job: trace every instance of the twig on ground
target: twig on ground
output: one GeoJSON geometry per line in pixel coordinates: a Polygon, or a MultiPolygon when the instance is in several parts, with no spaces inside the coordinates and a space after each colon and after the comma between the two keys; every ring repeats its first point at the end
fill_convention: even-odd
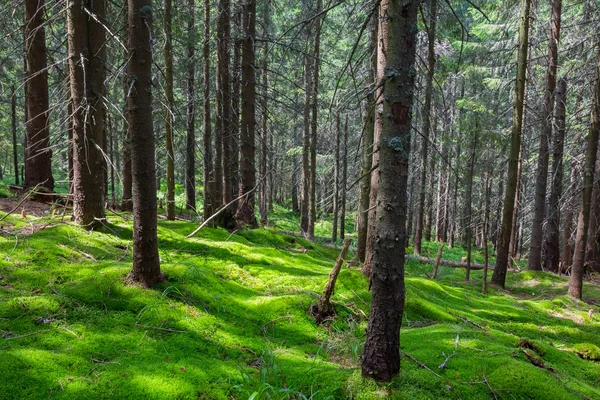
{"type": "Polygon", "coordinates": [[[436,373],[436,372],[432,370],[423,363],[415,358],[409,354],[405,352],[402,352],[403,355],[409,358],[419,365],[420,367],[425,369],[430,372],[437,377],[441,379],[445,379],[440,375],[436,373]]]}
{"type": "Polygon", "coordinates": [[[152,329],[169,332],[176,333],[187,333],[187,331],[171,329],[172,328],[165,328],[154,326],[138,324],[136,323],[134,326],[143,328],[152,329]]]}
{"type": "Polygon", "coordinates": [[[484,330],[485,328],[481,325],[474,322],[465,317],[455,313],[451,311],[449,311],[449,314],[454,316],[464,321],[469,323],[478,328],[484,330]]]}
{"type": "Polygon", "coordinates": [[[486,385],[489,389],[493,396],[495,400],[499,400],[498,399],[496,395],[494,390],[489,383],[484,373],[483,375],[483,379],[486,385]]]}

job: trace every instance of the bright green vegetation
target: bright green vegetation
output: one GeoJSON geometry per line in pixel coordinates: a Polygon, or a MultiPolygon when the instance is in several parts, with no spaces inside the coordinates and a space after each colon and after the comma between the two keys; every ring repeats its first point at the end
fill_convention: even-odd
{"type": "MultiPolygon", "coordinates": [[[[588,312],[599,308],[566,297],[566,279],[543,273],[511,273],[507,292],[493,288],[488,295],[481,295],[481,270],[472,273],[472,283],[463,283],[464,270],[441,267],[438,282],[426,278],[433,266],[408,261],[406,316],[401,336],[402,350],[431,370],[426,370],[407,356],[403,356],[401,376],[391,384],[381,385],[361,379],[359,368],[370,298],[367,281],[356,268],[343,268],[333,300],[337,303],[338,319],[318,327],[306,311],[322,290],[337,253],[301,239],[277,234],[274,228],[232,233],[217,229],[205,229],[193,240],[184,239],[197,225],[190,223],[160,221],[159,233],[162,267],[169,281],[151,290],[124,285],[123,279],[131,265],[131,222],[113,215],[105,231],[89,233],[55,218],[22,220],[17,214],[1,222],[4,231],[32,230],[30,224],[50,224],[28,236],[3,236],[0,240],[0,399],[50,398],[215,399],[309,399],[437,398],[476,399],[499,398],[545,399],[600,398],[600,366],[598,358],[600,315],[588,312]]],[[[600,303],[600,290],[594,286],[585,286],[585,298],[600,303]]],[[[449,249],[448,256],[461,257],[464,253],[449,249]]]]}

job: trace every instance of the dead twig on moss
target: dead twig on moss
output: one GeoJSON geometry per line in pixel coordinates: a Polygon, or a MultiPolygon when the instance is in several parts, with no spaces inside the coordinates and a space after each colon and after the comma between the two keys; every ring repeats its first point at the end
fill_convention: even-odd
{"type": "Polygon", "coordinates": [[[432,370],[423,363],[415,358],[409,354],[405,352],[402,352],[403,355],[409,358],[419,365],[421,368],[425,369],[430,372],[437,377],[441,379],[445,379],[440,375],[436,373],[436,372],[432,370]]]}

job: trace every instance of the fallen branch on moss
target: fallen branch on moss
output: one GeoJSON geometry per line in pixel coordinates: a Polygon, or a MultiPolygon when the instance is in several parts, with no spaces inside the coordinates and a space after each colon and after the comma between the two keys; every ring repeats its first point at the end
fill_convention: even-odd
{"type": "MultiPolygon", "coordinates": [[[[455,268],[468,268],[468,262],[462,262],[451,260],[440,260],[439,264],[455,268]]],[[[426,263],[431,263],[435,265],[436,259],[421,256],[407,255],[407,259],[410,259],[426,263]]],[[[485,266],[482,264],[470,263],[470,270],[483,270],[485,266]]],[[[493,266],[489,266],[488,269],[493,270],[494,268],[493,266]]]]}
{"type": "Polygon", "coordinates": [[[437,377],[441,379],[445,379],[440,375],[436,373],[436,372],[432,370],[423,363],[415,358],[409,354],[405,352],[402,352],[403,355],[409,358],[419,365],[421,368],[425,369],[430,372],[437,377]]]}

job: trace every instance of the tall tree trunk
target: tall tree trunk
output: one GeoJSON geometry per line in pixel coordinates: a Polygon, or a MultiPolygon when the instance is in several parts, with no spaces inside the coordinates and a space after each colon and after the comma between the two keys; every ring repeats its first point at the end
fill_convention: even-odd
{"type": "Polygon", "coordinates": [[[594,178],[598,144],[598,139],[600,135],[600,43],[597,43],[598,49],[598,60],[596,65],[594,91],[589,133],[587,140],[587,146],[584,171],[583,187],[580,206],[574,255],[568,293],[572,297],[582,299],[585,252],[587,241],[591,200],[594,178]]]}
{"type": "MultiPolygon", "coordinates": [[[[312,116],[311,125],[310,156],[309,204],[309,210],[308,233],[308,237],[314,237],[314,228],[316,221],[316,185],[317,187],[316,170],[317,139],[318,137],[317,129],[318,125],[318,104],[319,82],[320,54],[320,45],[321,31],[324,17],[319,17],[315,20],[316,30],[314,42],[313,59],[314,64],[312,70],[313,75],[311,93],[312,91],[311,102],[312,116]]],[[[322,0],[317,0],[316,16],[322,11],[322,0]]]]}
{"type": "Polygon", "coordinates": [[[11,129],[12,137],[13,159],[15,179],[15,185],[19,185],[19,170],[18,153],[17,130],[16,104],[16,94],[15,87],[16,86],[12,85],[11,90],[11,129]]]}
{"type": "Polygon", "coordinates": [[[498,250],[496,265],[491,282],[504,288],[509,259],[509,250],[511,230],[513,219],[513,213],[518,177],[517,173],[518,167],[519,150],[521,146],[521,135],[523,128],[523,110],[526,80],[529,33],[531,0],[522,0],[520,16],[519,39],[518,67],[515,94],[515,100],[508,172],[506,193],[504,201],[503,215],[500,246],[498,250]]]}
{"type": "MultiPolygon", "coordinates": [[[[261,186],[260,211],[261,225],[265,226],[268,222],[268,203],[273,183],[269,181],[269,177],[272,177],[271,171],[267,177],[269,144],[268,125],[268,103],[267,99],[268,93],[268,46],[264,46],[263,51],[264,52],[262,66],[262,86],[261,119],[261,157],[260,168],[261,186]]],[[[269,3],[265,1],[264,8],[264,36],[269,37],[270,21],[270,16],[269,3]]],[[[272,135],[271,137],[271,148],[272,146],[272,135]]]]}
{"type": "Polygon", "coordinates": [[[216,192],[216,163],[213,164],[212,133],[211,128],[210,99],[210,33],[210,0],[204,0],[204,27],[203,50],[203,132],[203,206],[203,215],[205,221],[214,213],[216,205],[220,204],[216,192]]]}
{"type": "Polygon", "coordinates": [[[599,266],[599,250],[598,245],[599,243],[598,238],[600,223],[599,225],[600,211],[600,178],[598,172],[600,169],[600,155],[597,154],[596,162],[595,177],[593,187],[590,210],[590,214],[588,230],[588,238],[585,253],[585,264],[591,268],[594,271],[598,270],[599,266]]]}
{"type": "Polygon", "coordinates": [[[390,381],[400,370],[399,334],[404,310],[405,291],[404,280],[404,269],[405,249],[408,239],[406,224],[407,211],[406,206],[408,171],[410,155],[411,108],[413,103],[414,83],[414,70],[417,24],[417,13],[419,1],[384,0],[381,4],[381,15],[389,15],[387,29],[382,29],[386,34],[386,43],[390,44],[387,53],[386,79],[384,89],[384,115],[380,142],[379,187],[377,201],[377,213],[378,219],[375,236],[379,239],[373,244],[372,301],[362,364],[362,375],[379,381],[390,381]]]}
{"type": "MultiPolygon", "coordinates": [[[[366,100],[365,127],[361,163],[358,210],[357,223],[357,239],[356,254],[360,262],[364,262],[366,249],[368,226],[368,217],[370,190],[370,171],[372,166],[374,125],[375,123],[375,99],[374,90],[369,90],[366,100]]],[[[371,18],[371,25],[369,41],[369,51],[371,54],[371,70],[368,76],[368,83],[373,87],[375,86],[377,65],[377,44],[378,16],[375,11],[371,18]]]]}
{"type": "Polygon", "coordinates": [[[166,124],[165,128],[166,136],[167,163],[166,174],[166,216],[168,220],[175,220],[175,190],[174,159],[175,157],[173,144],[174,106],[173,81],[173,65],[172,42],[172,0],[163,0],[165,5],[163,27],[165,34],[164,56],[165,60],[165,87],[166,107],[165,120],[166,124]]]}
{"type": "MultiPolygon", "coordinates": [[[[310,112],[312,80],[312,67],[311,58],[308,54],[304,56],[305,66],[304,65],[305,82],[305,98],[303,110],[303,125],[302,148],[302,169],[301,184],[302,192],[300,198],[301,202],[300,209],[301,214],[300,219],[300,227],[302,232],[307,236],[309,232],[310,188],[310,148],[311,144],[310,127],[310,112]]],[[[310,37],[310,31],[306,34],[310,37]]]]}
{"type": "Polygon", "coordinates": [[[439,168],[437,190],[435,226],[436,224],[436,242],[445,242],[446,218],[447,209],[446,205],[448,181],[446,178],[448,154],[446,141],[444,133],[447,131],[448,126],[446,118],[444,116],[442,131],[440,136],[441,150],[441,157],[439,163],[439,168]]]}
{"type": "Polygon", "coordinates": [[[348,138],[349,134],[348,115],[346,115],[344,133],[343,150],[342,165],[341,190],[341,204],[340,227],[340,239],[343,240],[345,239],[345,230],[346,210],[347,192],[346,188],[348,163],[348,138]]]}
{"type": "Polygon", "coordinates": [[[431,126],[433,80],[435,69],[435,36],[437,12],[437,0],[430,0],[430,5],[428,21],[423,21],[427,27],[428,47],[427,72],[425,86],[425,99],[423,121],[423,131],[421,151],[421,171],[419,187],[419,198],[417,210],[417,216],[414,240],[414,251],[416,255],[421,254],[422,246],[422,240],[424,225],[424,218],[426,197],[427,163],[429,144],[429,137],[431,126]]]}
{"type": "Polygon", "coordinates": [[[543,246],[544,269],[554,272],[558,272],[560,260],[560,199],[562,195],[562,182],[564,174],[563,161],[564,142],[566,129],[566,98],[567,84],[566,80],[562,79],[558,82],[556,90],[556,111],[555,122],[557,130],[553,140],[552,182],[547,213],[547,223],[546,234],[543,246]]]}
{"type": "Polygon", "coordinates": [[[165,279],[160,270],[160,262],[158,253],[157,228],[155,150],[152,115],[152,39],[152,29],[153,9],[151,0],[128,0],[129,52],[127,71],[131,89],[128,99],[128,127],[132,143],[132,169],[134,197],[133,206],[134,223],[133,234],[133,267],[128,277],[132,281],[141,283],[144,287],[149,287],[165,279]]]}
{"type": "Polygon", "coordinates": [[[186,193],[186,209],[196,210],[195,157],[196,146],[195,131],[195,41],[196,37],[195,18],[195,0],[188,0],[188,26],[187,61],[188,63],[186,80],[187,88],[187,120],[186,153],[185,187],[186,193]]]}
{"type": "Polygon", "coordinates": [[[539,148],[538,167],[536,179],[534,215],[531,227],[531,238],[528,265],[528,269],[533,270],[542,270],[542,259],[541,254],[543,234],[543,220],[545,215],[545,211],[549,154],[549,145],[552,135],[552,118],[555,101],[555,93],[557,76],[558,56],[558,43],[560,39],[561,16],[562,0],[553,0],[552,5],[552,10],[551,31],[548,46],[548,65],[546,75],[546,83],[544,105],[542,110],[541,121],[542,125],[539,148]]]}
{"type": "Polygon", "coordinates": [[[222,204],[227,204],[233,199],[232,176],[231,170],[232,164],[232,156],[231,111],[230,50],[231,26],[230,28],[231,10],[230,0],[218,0],[217,31],[217,69],[218,79],[217,108],[218,112],[216,121],[219,126],[219,130],[221,154],[217,153],[216,163],[221,163],[222,178],[221,183],[221,190],[218,194],[221,198],[222,204]]]}
{"type": "Polygon", "coordinates": [[[465,281],[466,279],[467,283],[470,279],[471,259],[473,227],[474,223],[472,209],[472,193],[474,173],[478,142],[478,124],[476,121],[475,128],[475,132],[472,141],[469,168],[467,174],[465,185],[466,189],[465,200],[465,225],[467,252],[467,264],[465,281]]]}
{"type": "Polygon", "coordinates": [[[104,160],[102,147],[104,131],[104,109],[103,102],[105,90],[105,59],[106,55],[105,38],[105,29],[98,21],[105,20],[106,0],[71,0],[67,12],[67,22],[70,82],[73,125],[73,215],[74,221],[88,229],[98,226],[105,217],[104,168],[104,160]],[[89,17],[86,9],[96,17],[89,17]]]}
{"type": "MultiPolygon", "coordinates": [[[[128,211],[133,211],[133,205],[132,173],[131,154],[131,142],[130,131],[128,127],[127,117],[123,121],[123,142],[122,149],[123,153],[122,176],[122,184],[123,188],[121,206],[121,210],[128,211]]],[[[125,76],[122,83],[123,87],[123,115],[127,116],[128,112],[127,108],[129,88],[129,80],[127,76],[125,76]]],[[[126,20],[123,39],[123,40],[127,44],[129,39],[128,35],[127,22],[126,20]]],[[[127,16],[128,4],[127,0],[124,4],[125,11],[127,16]]],[[[124,53],[124,60],[128,59],[128,49],[124,53]]]]}
{"type": "Polygon", "coordinates": [[[571,171],[569,192],[573,194],[568,204],[565,204],[566,212],[563,229],[564,233],[561,266],[560,264],[559,272],[566,272],[571,264],[572,258],[572,242],[571,238],[573,231],[573,223],[577,200],[575,195],[579,180],[579,167],[575,158],[573,158],[571,162],[571,171]]]}
{"type": "Polygon", "coordinates": [[[48,76],[47,70],[44,14],[45,0],[25,0],[24,26],[26,63],[25,89],[26,93],[26,142],[25,175],[24,183],[25,187],[33,187],[39,184],[51,191],[54,189],[54,182],[51,163],[52,154],[49,138],[49,111],[48,76]]]}
{"type": "MultiPolygon", "coordinates": [[[[217,0],[216,40],[217,52],[216,63],[216,85],[215,108],[215,132],[214,143],[215,151],[214,168],[215,186],[213,206],[216,212],[223,204],[223,185],[224,179],[223,160],[224,132],[223,125],[224,117],[223,113],[225,108],[229,112],[228,107],[224,107],[225,97],[225,90],[223,86],[224,75],[227,75],[228,82],[229,56],[229,52],[227,44],[229,37],[228,27],[229,9],[229,0],[217,0]]],[[[229,92],[229,85],[227,81],[227,92],[229,92]]]]}
{"type": "Polygon", "coordinates": [[[372,171],[370,177],[370,192],[366,246],[364,263],[361,272],[365,275],[371,277],[373,266],[372,258],[376,241],[376,234],[377,218],[376,213],[379,178],[380,172],[378,168],[379,164],[379,160],[380,134],[382,129],[383,113],[383,94],[384,88],[383,83],[387,61],[389,29],[389,21],[386,13],[390,5],[390,0],[381,0],[379,7],[377,18],[378,22],[377,33],[377,53],[376,60],[377,64],[376,73],[376,89],[374,106],[375,110],[372,163],[372,171]]]}
{"type": "MultiPolygon", "coordinates": [[[[434,210],[433,196],[435,179],[435,170],[436,158],[431,154],[429,158],[428,181],[428,190],[426,196],[426,210],[424,230],[423,234],[426,241],[431,241],[434,210]]],[[[435,109],[432,105],[431,111],[434,118],[432,122],[432,143],[435,149],[437,138],[437,119],[435,116],[435,109]]]]}
{"type": "Polygon", "coordinates": [[[242,97],[241,120],[241,174],[240,195],[246,195],[246,197],[240,200],[237,213],[237,218],[239,222],[253,226],[257,225],[254,209],[255,205],[255,196],[253,190],[256,183],[255,158],[255,101],[256,97],[255,58],[254,44],[256,33],[256,0],[244,0],[242,16],[243,37],[242,48],[242,97]]]}
{"type": "Polygon", "coordinates": [[[340,111],[339,106],[336,113],[336,129],[334,161],[334,178],[333,201],[333,217],[332,238],[332,242],[337,242],[338,226],[339,209],[340,179],[340,174],[339,170],[340,162],[340,150],[341,130],[340,111]]]}
{"type": "MultiPolygon", "coordinates": [[[[240,148],[241,110],[240,108],[241,98],[242,67],[241,69],[242,57],[242,17],[240,7],[235,7],[235,13],[234,18],[236,30],[239,32],[233,40],[233,63],[231,77],[231,90],[232,88],[231,104],[231,185],[234,197],[238,197],[240,189],[240,148]]],[[[239,203],[235,202],[231,205],[232,210],[237,210],[239,203]]]]}

